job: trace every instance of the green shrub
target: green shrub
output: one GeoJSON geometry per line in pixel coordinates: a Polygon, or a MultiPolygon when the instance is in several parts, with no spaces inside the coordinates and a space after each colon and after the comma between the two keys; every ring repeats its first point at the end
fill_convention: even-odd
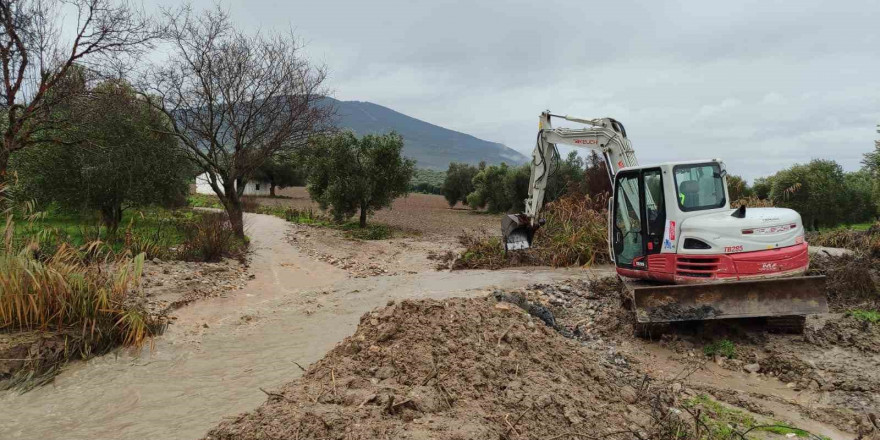
{"type": "Polygon", "coordinates": [[[219,200],[215,195],[199,194],[191,194],[188,198],[188,203],[190,207],[208,208],[223,209],[223,206],[219,200]]]}
{"type": "Polygon", "coordinates": [[[393,233],[392,229],[387,225],[375,224],[368,224],[365,228],[360,228],[358,224],[353,222],[350,222],[342,225],[341,229],[345,231],[348,238],[364,240],[380,240],[392,238],[393,233]]]}
{"type": "Polygon", "coordinates": [[[732,341],[725,339],[722,340],[714,341],[704,347],[703,352],[708,356],[714,356],[716,355],[732,359],[736,358],[736,349],[735,345],[732,341]]]}
{"type": "Polygon", "coordinates": [[[849,311],[847,315],[861,321],[866,322],[873,324],[880,323],[880,311],[872,310],[854,309],[856,310],[849,311]]]}

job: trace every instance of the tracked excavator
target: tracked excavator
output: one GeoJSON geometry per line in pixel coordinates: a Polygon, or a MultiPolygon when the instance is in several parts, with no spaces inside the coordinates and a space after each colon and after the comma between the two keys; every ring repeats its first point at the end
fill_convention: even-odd
{"type": "Polygon", "coordinates": [[[548,180],[559,159],[557,144],[595,150],[601,153],[606,161],[613,192],[608,202],[608,235],[609,251],[618,275],[628,281],[638,322],[647,323],[757,317],[794,317],[827,312],[823,276],[804,276],[809,266],[808,248],[800,215],[791,209],[731,207],[724,162],[717,159],[674,162],[640,166],[623,124],[611,118],[587,119],[552,114],[548,110],[539,117],[539,130],[532,158],[529,196],[525,201],[525,212],[504,217],[502,223],[505,250],[511,252],[531,248],[536,231],[544,224],[541,214],[548,180]],[[552,117],[586,125],[581,128],[553,128],[552,117]]]}

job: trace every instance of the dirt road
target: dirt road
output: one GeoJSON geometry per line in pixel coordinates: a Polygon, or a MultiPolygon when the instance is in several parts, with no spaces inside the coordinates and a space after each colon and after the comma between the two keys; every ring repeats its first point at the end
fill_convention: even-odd
{"type": "MultiPolygon", "coordinates": [[[[291,226],[279,218],[250,214],[246,218],[254,252],[250,268],[255,277],[244,288],[229,295],[192,304],[178,311],[176,321],[151,349],[138,357],[124,352],[69,366],[52,384],[21,395],[11,392],[0,393],[0,439],[58,439],[127,438],[184,439],[198,438],[224,417],[255,408],[267,398],[259,388],[272,389],[300,374],[299,368],[315,361],[355,329],[362,314],[393,299],[474,296],[493,286],[505,288],[592,275],[584,270],[527,270],[438,272],[426,266],[423,270],[402,272],[396,275],[355,278],[350,272],[306,255],[288,242],[291,226]]],[[[393,255],[403,263],[411,257],[404,251],[393,255]]]]}

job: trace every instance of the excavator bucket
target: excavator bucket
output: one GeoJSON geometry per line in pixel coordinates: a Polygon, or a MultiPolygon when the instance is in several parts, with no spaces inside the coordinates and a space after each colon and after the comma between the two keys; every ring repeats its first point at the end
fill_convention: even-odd
{"type": "Polygon", "coordinates": [[[829,312],[825,294],[825,276],[805,276],[801,277],[700,284],[644,286],[631,286],[637,321],[641,323],[653,323],[736,318],[796,316],[829,312]]]}
{"type": "Polygon", "coordinates": [[[530,248],[534,234],[535,229],[531,224],[527,216],[523,214],[510,214],[502,218],[502,232],[504,243],[504,247],[506,251],[512,251],[526,249],[530,248]]]}

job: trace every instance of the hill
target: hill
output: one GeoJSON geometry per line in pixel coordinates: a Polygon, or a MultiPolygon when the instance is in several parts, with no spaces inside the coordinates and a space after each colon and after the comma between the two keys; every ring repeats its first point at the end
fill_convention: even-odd
{"type": "Polygon", "coordinates": [[[464,162],[474,164],[484,161],[490,164],[505,162],[509,164],[519,164],[527,162],[526,156],[502,144],[483,140],[470,135],[441,127],[403,114],[386,107],[369,102],[353,101],[343,101],[327,98],[337,109],[337,126],[349,129],[360,135],[375,133],[383,133],[393,130],[402,135],[405,141],[404,155],[417,160],[417,167],[422,168],[445,170],[450,162],[464,162]]]}

